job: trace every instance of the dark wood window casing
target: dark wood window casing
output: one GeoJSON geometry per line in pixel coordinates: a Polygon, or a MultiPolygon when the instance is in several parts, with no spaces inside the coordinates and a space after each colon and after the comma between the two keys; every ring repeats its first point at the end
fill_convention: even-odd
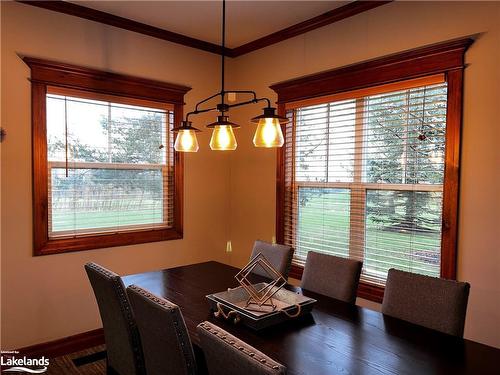
{"type": "Polygon", "coordinates": [[[22,57],[31,70],[32,116],[32,164],[33,186],[33,235],[34,255],[44,255],[101,248],[129,245],[150,242],[183,238],[183,154],[174,152],[174,172],[173,225],[167,228],[134,230],[82,236],[75,236],[68,238],[49,238],[48,158],[46,96],[52,90],[84,92],[88,98],[114,97],[127,104],[153,102],[173,106],[174,125],[180,123],[183,115],[184,96],[190,89],[189,87],[107,72],[29,57],[22,57]]]}
{"type": "MultiPolygon", "coordinates": [[[[362,89],[443,73],[448,86],[446,122],[446,138],[443,195],[441,251],[441,278],[456,279],[456,263],[458,216],[460,143],[462,115],[463,79],[465,65],[464,60],[465,53],[474,41],[472,36],[427,46],[340,68],[275,84],[270,87],[278,94],[278,108],[281,115],[286,115],[286,104],[362,89]]],[[[283,243],[285,234],[285,147],[277,150],[276,221],[276,235],[278,243],[283,243]]],[[[361,282],[358,291],[359,297],[378,302],[382,301],[384,288],[377,285],[361,282]]],[[[298,279],[302,277],[303,267],[293,264],[290,276],[298,279]]]]}

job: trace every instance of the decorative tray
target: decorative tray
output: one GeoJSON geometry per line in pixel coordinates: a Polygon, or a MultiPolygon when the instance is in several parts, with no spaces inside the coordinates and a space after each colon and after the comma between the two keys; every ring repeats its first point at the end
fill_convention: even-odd
{"type": "MultiPolygon", "coordinates": [[[[316,300],[288,290],[274,287],[277,291],[273,290],[274,294],[270,303],[260,306],[249,302],[249,293],[242,287],[238,287],[233,289],[205,296],[209,301],[211,309],[216,317],[223,317],[227,319],[232,319],[234,323],[241,323],[255,330],[259,330],[306,314],[311,311],[316,300]]],[[[261,290],[266,288],[268,284],[263,282],[251,285],[257,290],[261,290]]]]}

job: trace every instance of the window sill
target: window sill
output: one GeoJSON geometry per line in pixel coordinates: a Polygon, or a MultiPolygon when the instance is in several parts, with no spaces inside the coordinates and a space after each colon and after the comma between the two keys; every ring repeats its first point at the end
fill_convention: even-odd
{"type": "Polygon", "coordinates": [[[184,238],[182,230],[169,228],[167,229],[156,229],[126,232],[98,235],[92,235],[74,238],[48,239],[41,243],[34,243],[34,255],[37,256],[79,251],[105,248],[138,244],[150,242],[154,242],[180,239],[184,238]]]}
{"type": "MultiPolygon", "coordinates": [[[[377,303],[381,303],[383,299],[384,292],[384,288],[380,286],[367,283],[361,281],[359,284],[357,294],[358,297],[377,303]]],[[[301,280],[304,268],[298,265],[292,264],[290,272],[289,277],[296,279],[301,280]]]]}

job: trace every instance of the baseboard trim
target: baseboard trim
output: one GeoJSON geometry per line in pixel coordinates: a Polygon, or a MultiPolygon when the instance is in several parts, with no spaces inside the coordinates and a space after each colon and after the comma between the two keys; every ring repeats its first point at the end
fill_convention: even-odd
{"type": "Polygon", "coordinates": [[[22,354],[34,358],[44,356],[50,358],[52,358],[68,354],[93,347],[99,345],[104,344],[104,333],[102,328],[98,329],[47,342],[21,348],[17,350],[22,354]]]}

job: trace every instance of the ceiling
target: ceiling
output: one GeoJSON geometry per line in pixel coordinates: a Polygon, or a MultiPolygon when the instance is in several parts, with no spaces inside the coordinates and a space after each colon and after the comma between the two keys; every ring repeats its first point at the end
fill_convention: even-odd
{"type": "MultiPolygon", "coordinates": [[[[174,32],[217,44],[221,44],[221,23],[222,1],[192,1],[69,1],[76,4],[91,8],[174,32]]],[[[226,47],[233,48],[306,20],[349,3],[351,1],[309,1],[297,0],[277,1],[255,0],[251,1],[239,0],[227,0],[226,5],[226,47]]]]}

